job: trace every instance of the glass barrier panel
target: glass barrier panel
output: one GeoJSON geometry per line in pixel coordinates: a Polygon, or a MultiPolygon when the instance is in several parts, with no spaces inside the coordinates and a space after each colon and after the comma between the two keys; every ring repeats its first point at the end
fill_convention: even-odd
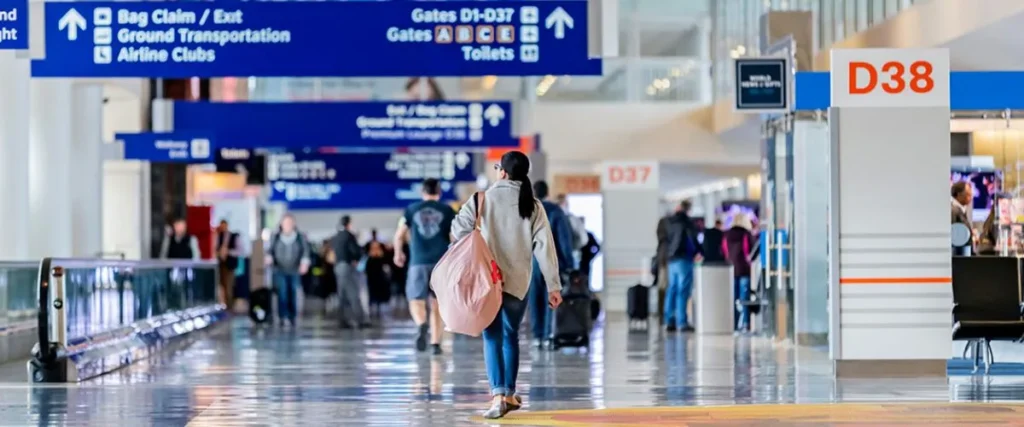
{"type": "Polygon", "coordinates": [[[0,329],[9,327],[34,320],[38,305],[36,288],[37,284],[39,264],[34,262],[0,262],[0,329]]]}
{"type": "Polygon", "coordinates": [[[128,326],[139,321],[186,309],[217,304],[215,264],[199,262],[143,261],[72,260],[54,260],[54,266],[65,267],[64,292],[68,344],[73,344],[95,335],[128,326]]]}

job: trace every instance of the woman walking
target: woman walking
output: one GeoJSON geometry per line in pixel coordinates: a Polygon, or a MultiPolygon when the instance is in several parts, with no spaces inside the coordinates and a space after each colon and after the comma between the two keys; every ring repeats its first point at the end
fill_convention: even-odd
{"type": "MultiPolygon", "coordinates": [[[[485,365],[492,395],[491,407],[482,415],[488,419],[496,419],[522,407],[522,399],[516,395],[516,385],[519,369],[519,328],[527,306],[525,299],[529,289],[534,257],[547,283],[549,304],[553,309],[561,303],[561,283],[555,246],[545,211],[540,202],[534,197],[528,173],[531,165],[528,158],[523,152],[513,151],[504,155],[495,167],[498,180],[486,191],[480,219],[480,230],[494,256],[503,276],[503,295],[502,306],[494,320],[483,332],[485,365]]],[[[452,225],[453,240],[464,238],[474,229],[477,216],[477,205],[475,197],[464,204],[452,225]]]]}

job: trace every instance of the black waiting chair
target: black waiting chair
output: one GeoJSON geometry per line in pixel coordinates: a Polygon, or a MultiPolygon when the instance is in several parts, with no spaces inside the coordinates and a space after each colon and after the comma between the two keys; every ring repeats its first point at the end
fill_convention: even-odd
{"type": "Polygon", "coordinates": [[[1020,341],[1024,335],[1024,311],[1022,311],[1021,260],[1015,257],[997,257],[981,256],[967,257],[955,256],[952,260],[952,287],[954,302],[952,340],[968,340],[963,353],[965,358],[970,350],[974,363],[974,373],[983,363],[987,374],[994,359],[990,341],[1020,341]]]}

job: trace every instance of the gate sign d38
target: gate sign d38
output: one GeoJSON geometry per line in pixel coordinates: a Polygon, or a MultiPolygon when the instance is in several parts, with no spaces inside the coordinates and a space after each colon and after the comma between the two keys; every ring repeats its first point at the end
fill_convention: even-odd
{"type": "Polygon", "coordinates": [[[658,162],[639,161],[634,162],[610,162],[602,165],[601,178],[601,190],[643,190],[658,189],[659,183],[659,166],[658,162]]]}
{"type": "Polygon", "coordinates": [[[831,87],[833,107],[948,107],[950,103],[950,76],[948,49],[833,49],[831,55],[831,87]]]}

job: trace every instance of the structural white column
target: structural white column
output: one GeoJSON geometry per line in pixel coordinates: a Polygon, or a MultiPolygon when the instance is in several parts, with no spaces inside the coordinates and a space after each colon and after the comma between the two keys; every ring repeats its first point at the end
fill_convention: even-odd
{"type": "Polygon", "coordinates": [[[794,124],[793,171],[794,194],[793,257],[794,309],[796,343],[803,345],[826,345],[829,328],[828,317],[828,235],[829,169],[828,154],[829,128],[826,122],[799,120],[794,124]]]}
{"type": "Polygon", "coordinates": [[[103,187],[102,128],[103,86],[96,84],[77,84],[73,87],[72,150],[71,178],[73,222],[72,231],[73,255],[77,257],[94,257],[102,251],[103,247],[102,225],[103,221],[102,196],[103,187]]]}
{"type": "Polygon", "coordinates": [[[31,84],[31,104],[29,156],[30,228],[31,233],[30,256],[34,258],[50,256],[69,257],[73,255],[72,232],[71,169],[72,160],[71,151],[73,109],[72,82],[68,79],[32,79],[31,84]]]}
{"type": "Polygon", "coordinates": [[[833,49],[831,58],[832,106],[830,113],[831,149],[829,157],[831,174],[830,225],[830,353],[834,360],[837,377],[945,376],[952,345],[950,326],[953,305],[950,246],[949,177],[950,85],[948,49],[833,49]],[[908,72],[889,75],[892,79],[873,78],[900,67],[908,72]]]}
{"type": "MultiPolygon", "coordinates": [[[[607,312],[625,312],[627,291],[629,287],[637,284],[645,274],[644,268],[648,266],[657,249],[655,227],[660,217],[659,163],[655,161],[619,161],[606,163],[601,166],[601,189],[603,197],[603,234],[602,251],[604,255],[604,288],[602,301],[607,312]]],[[[657,313],[654,306],[651,313],[657,313]]]]}
{"type": "Polygon", "coordinates": [[[30,63],[29,59],[18,59],[14,51],[0,51],[0,202],[0,224],[4,224],[6,229],[0,242],[0,260],[29,260],[30,231],[28,226],[30,215],[29,186],[29,95],[30,63]]]}

